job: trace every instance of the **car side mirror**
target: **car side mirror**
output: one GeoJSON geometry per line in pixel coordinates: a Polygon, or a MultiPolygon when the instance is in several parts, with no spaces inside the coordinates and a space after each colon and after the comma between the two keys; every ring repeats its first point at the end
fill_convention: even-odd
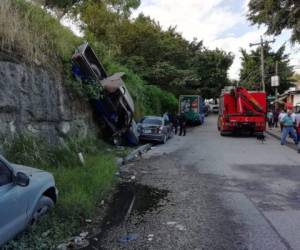
{"type": "Polygon", "coordinates": [[[17,185],[24,187],[29,185],[30,180],[29,178],[25,173],[21,172],[17,172],[14,178],[14,183],[17,185]]]}

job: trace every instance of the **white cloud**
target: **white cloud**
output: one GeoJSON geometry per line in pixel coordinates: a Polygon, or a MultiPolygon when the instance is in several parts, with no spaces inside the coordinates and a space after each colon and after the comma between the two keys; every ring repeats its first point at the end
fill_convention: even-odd
{"type": "Polygon", "coordinates": [[[233,79],[238,79],[241,65],[241,56],[240,49],[242,48],[248,50],[246,51],[250,51],[251,49],[249,45],[250,42],[255,43],[253,42],[258,42],[259,37],[264,34],[264,30],[262,29],[254,31],[250,32],[249,32],[239,37],[230,36],[228,37],[219,39],[214,41],[210,44],[207,46],[212,49],[213,49],[217,47],[222,49],[228,52],[232,52],[235,57],[235,59],[229,71],[229,77],[233,79]]]}
{"type": "Polygon", "coordinates": [[[161,25],[165,28],[176,25],[178,29],[187,39],[192,40],[195,36],[200,40],[204,39],[211,41],[217,38],[219,35],[243,20],[239,14],[220,6],[223,0],[211,0],[207,1],[191,0],[181,1],[183,0],[155,0],[153,1],[144,1],[138,10],[133,15],[136,16],[141,12],[159,21],[161,25]]]}
{"type": "Polygon", "coordinates": [[[81,30],[80,26],[84,24],[78,20],[80,20],[80,17],[76,18],[78,19],[76,20],[71,16],[69,14],[65,14],[60,21],[62,25],[69,28],[76,36],[82,37],[84,36],[84,32],[81,30]]]}

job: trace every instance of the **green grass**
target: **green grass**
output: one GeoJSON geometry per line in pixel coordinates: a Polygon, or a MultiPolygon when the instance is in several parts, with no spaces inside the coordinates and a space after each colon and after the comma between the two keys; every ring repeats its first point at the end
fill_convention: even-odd
{"type": "Polygon", "coordinates": [[[115,172],[117,171],[115,156],[126,150],[112,151],[106,151],[110,147],[102,142],[91,139],[75,139],[67,141],[64,145],[51,146],[47,145],[37,138],[27,135],[23,135],[15,138],[13,142],[9,143],[4,143],[4,149],[6,157],[12,162],[36,167],[53,173],[59,193],[59,198],[55,208],[41,223],[22,234],[15,240],[8,243],[3,249],[55,249],[58,244],[65,239],[79,232],[80,228],[84,223],[85,219],[93,217],[98,203],[105,198],[116,182],[115,172]],[[81,164],[78,157],[78,152],[82,152],[85,156],[85,165],[81,164]]]}

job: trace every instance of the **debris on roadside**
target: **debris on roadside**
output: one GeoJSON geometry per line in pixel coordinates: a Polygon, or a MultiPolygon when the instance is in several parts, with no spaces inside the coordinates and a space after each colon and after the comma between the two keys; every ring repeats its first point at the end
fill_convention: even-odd
{"type": "Polygon", "coordinates": [[[144,145],[139,147],[135,150],[131,152],[128,156],[124,158],[124,164],[126,164],[128,162],[136,160],[136,159],[149,150],[150,150],[151,146],[151,144],[146,144],[144,145]]]}
{"type": "Polygon", "coordinates": [[[57,250],[61,250],[76,249],[84,248],[88,246],[89,245],[89,241],[86,238],[88,234],[87,232],[83,232],[79,235],[81,236],[76,236],[71,238],[66,242],[68,243],[63,243],[57,246],[57,250]]]}
{"type": "Polygon", "coordinates": [[[181,231],[186,231],[186,230],[185,226],[181,225],[182,224],[178,224],[174,227],[177,229],[181,231]]]}
{"type": "Polygon", "coordinates": [[[179,230],[180,231],[186,231],[186,227],[182,225],[177,222],[173,221],[170,221],[166,223],[167,226],[171,226],[179,230]]]}
{"type": "Polygon", "coordinates": [[[82,152],[79,152],[78,155],[80,162],[84,167],[85,165],[85,160],[82,152]]]}
{"type": "Polygon", "coordinates": [[[89,232],[83,232],[79,234],[80,237],[85,238],[87,237],[88,233],[89,232]]]}
{"type": "Polygon", "coordinates": [[[130,234],[126,235],[120,238],[119,241],[121,243],[125,243],[135,240],[137,240],[138,236],[138,234],[130,234]]]}
{"type": "Polygon", "coordinates": [[[176,222],[174,221],[170,221],[166,223],[167,225],[172,226],[176,225],[176,222]]]}
{"type": "Polygon", "coordinates": [[[154,236],[154,234],[148,234],[148,241],[152,241],[154,236]]]}
{"type": "Polygon", "coordinates": [[[46,237],[50,234],[50,230],[48,230],[42,233],[42,237],[46,237]]]}

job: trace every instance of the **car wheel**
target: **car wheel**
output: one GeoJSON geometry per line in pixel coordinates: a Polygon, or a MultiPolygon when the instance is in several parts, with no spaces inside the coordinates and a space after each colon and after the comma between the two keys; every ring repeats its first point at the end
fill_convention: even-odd
{"type": "Polygon", "coordinates": [[[162,141],[162,142],[164,145],[167,141],[167,136],[165,134],[162,141]]]}
{"type": "Polygon", "coordinates": [[[30,224],[33,225],[40,221],[40,220],[44,215],[48,213],[50,209],[54,206],[54,203],[52,199],[46,196],[42,196],[39,200],[35,209],[32,216],[30,224]]]}

